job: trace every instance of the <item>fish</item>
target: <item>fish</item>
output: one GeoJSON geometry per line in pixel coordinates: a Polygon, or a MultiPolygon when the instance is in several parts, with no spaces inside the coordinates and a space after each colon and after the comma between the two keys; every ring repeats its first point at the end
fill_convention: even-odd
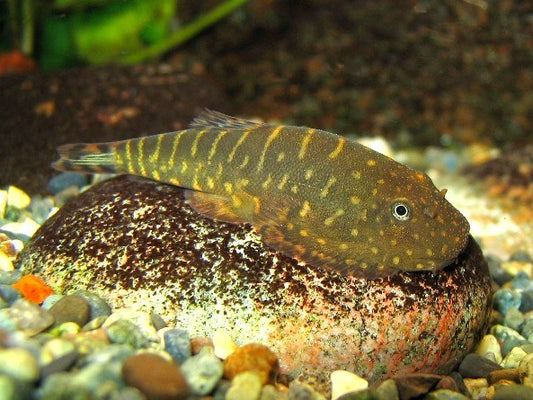
{"type": "Polygon", "coordinates": [[[370,279],[391,276],[401,271],[437,271],[454,262],[467,245],[470,227],[468,221],[445,197],[446,189],[438,190],[427,175],[410,168],[353,140],[319,129],[245,120],[205,109],[187,129],[115,142],[86,144],[66,144],[58,148],[60,158],[52,165],[56,170],[89,173],[130,174],[181,187],[185,190],[186,202],[196,211],[215,220],[237,224],[248,223],[260,234],[265,244],[282,254],[314,267],[336,271],[340,274],[370,279]]]}

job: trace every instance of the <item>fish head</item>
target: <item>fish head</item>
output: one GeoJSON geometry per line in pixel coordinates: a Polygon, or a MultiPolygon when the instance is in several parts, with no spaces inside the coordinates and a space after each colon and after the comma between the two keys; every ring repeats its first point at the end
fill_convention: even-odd
{"type": "Polygon", "coordinates": [[[406,271],[436,271],[452,263],[465,248],[469,237],[469,224],[465,217],[445,198],[446,190],[438,190],[427,175],[401,165],[397,167],[393,176],[388,176],[388,184],[381,187],[374,207],[368,210],[368,221],[375,223],[378,228],[380,239],[374,247],[378,249],[379,262],[383,265],[386,270],[394,269],[406,271]]]}

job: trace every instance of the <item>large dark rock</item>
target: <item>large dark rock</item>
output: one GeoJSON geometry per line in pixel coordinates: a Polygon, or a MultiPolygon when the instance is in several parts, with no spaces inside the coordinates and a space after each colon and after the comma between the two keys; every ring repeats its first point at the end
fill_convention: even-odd
{"type": "Polygon", "coordinates": [[[68,203],[42,226],[22,255],[22,270],[43,276],[60,291],[68,293],[81,289],[91,289],[109,300],[115,307],[128,306],[158,312],[169,322],[188,329],[192,335],[210,335],[218,328],[228,329],[239,343],[256,342],[268,345],[280,356],[282,370],[319,384],[329,382],[329,373],[336,368],[354,371],[374,382],[389,376],[414,372],[449,373],[483,334],[488,322],[491,296],[491,286],[486,263],[476,242],[472,238],[464,253],[455,264],[437,273],[400,273],[391,277],[374,280],[358,279],[300,264],[265,247],[250,226],[222,223],[200,216],[183,203],[183,189],[133,177],[122,176],[96,185],[68,203]]]}

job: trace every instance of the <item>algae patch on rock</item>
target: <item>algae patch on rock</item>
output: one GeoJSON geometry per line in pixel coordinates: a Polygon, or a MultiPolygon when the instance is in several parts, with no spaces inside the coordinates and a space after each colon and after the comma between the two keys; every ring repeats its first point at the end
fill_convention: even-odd
{"type": "Polygon", "coordinates": [[[413,372],[449,373],[476,343],[486,329],[490,312],[491,288],[487,266],[477,243],[471,238],[466,250],[454,264],[436,273],[400,273],[392,277],[370,280],[344,276],[297,262],[267,248],[250,226],[222,223],[200,216],[183,202],[183,189],[133,177],[123,176],[96,185],[68,203],[46,222],[35,235],[22,256],[22,267],[25,272],[39,275],[60,291],[66,293],[81,289],[89,289],[98,293],[116,307],[126,306],[159,313],[169,323],[186,329],[194,335],[211,335],[219,328],[229,330],[239,344],[254,342],[269,346],[279,357],[282,371],[322,385],[328,382],[330,372],[336,369],[352,371],[374,382],[389,376],[413,372]]]}

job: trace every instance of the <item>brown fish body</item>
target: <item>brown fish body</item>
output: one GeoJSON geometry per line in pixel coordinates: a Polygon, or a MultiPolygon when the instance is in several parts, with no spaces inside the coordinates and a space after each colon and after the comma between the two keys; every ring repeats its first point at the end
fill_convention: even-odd
{"type": "Polygon", "coordinates": [[[321,130],[300,127],[265,124],[235,119],[211,112],[203,114],[186,130],[112,143],[88,145],[66,145],[59,149],[63,156],[54,166],[59,169],[86,172],[114,172],[138,175],[190,189],[187,193],[190,204],[199,212],[214,218],[235,223],[249,222],[260,231],[266,243],[285,254],[314,265],[328,267],[359,276],[371,277],[389,274],[402,270],[437,270],[452,262],[467,244],[469,223],[444,197],[427,176],[402,165],[360,144],[321,130]]]}

